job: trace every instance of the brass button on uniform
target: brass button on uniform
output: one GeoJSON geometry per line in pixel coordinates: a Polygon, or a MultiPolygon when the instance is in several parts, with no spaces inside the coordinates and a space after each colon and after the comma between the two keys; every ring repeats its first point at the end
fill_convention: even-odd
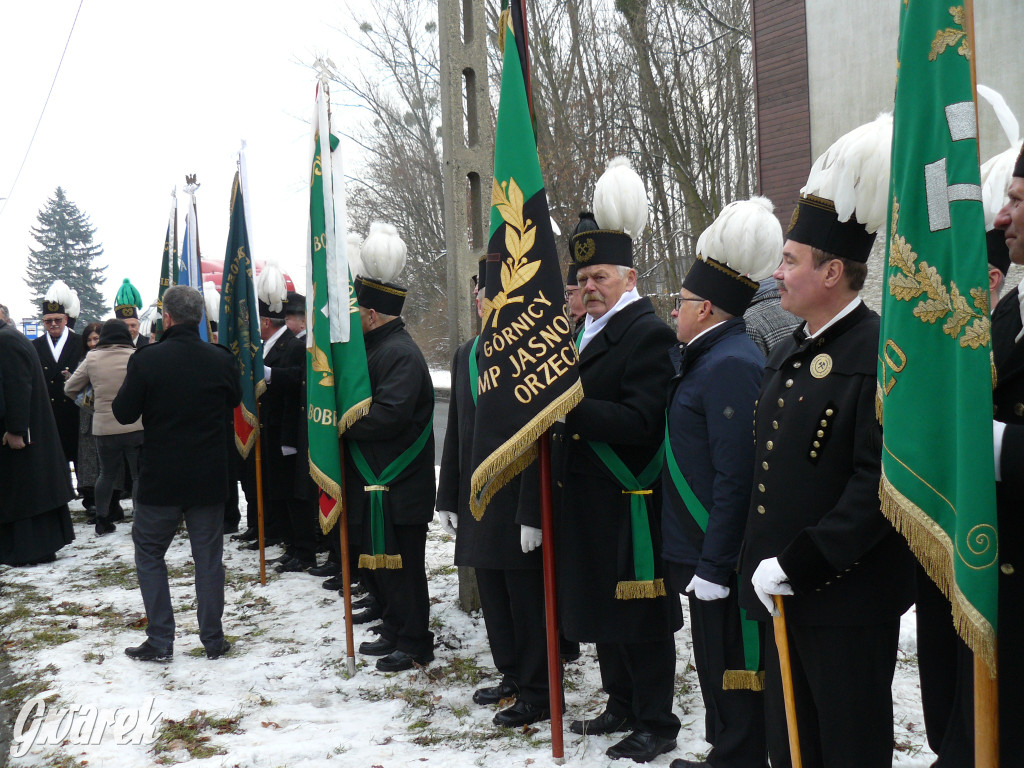
{"type": "Polygon", "coordinates": [[[762,505],[758,505],[757,509],[758,513],[759,513],[763,515],[766,511],[764,506],[762,505]]]}
{"type": "Polygon", "coordinates": [[[783,407],[784,405],[784,400],[783,398],[779,398],[777,402],[779,407],[783,407]]]}
{"type": "Polygon", "coordinates": [[[1012,575],[1015,571],[1014,567],[1010,563],[1005,563],[1000,566],[1000,570],[1003,574],[1008,575],[1012,575]]]}
{"type": "Polygon", "coordinates": [[[824,419],[820,421],[820,426],[822,427],[826,427],[828,424],[827,420],[824,420],[824,419]]]}
{"type": "Polygon", "coordinates": [[[834,414],[834,410],[830,408],[826,410],[826,416],[832,417],[831,416],[834,414]]]}
{"type": "Polygon", "coordinates": [[[820,448],[820,442],[818,441],[814,441],[813,443],[813,447],[816,448],[820,448]]]}
{"type": "Polygon", "coordinates": [[[767,461],[763,461],[762,463],[762,467],[764,470],[768,470],[769,469],[769,465],[767,461]]]}
{"type": "Polygon", "coordinates": [[[1016,403],[1014,407],[1014,413],[1019,417],[1024,416],[1024,403],[1016,403]]]}
{"type": "Polygon", "coordinates": [[[572,439],[577,441],[580,440],[580,435],[578,434],[573,434],[572,437],[572,439]]]}
{"type": "Polygon", "coordinates": [[[790,388],[792,387],[794,382],[792,379],[788,379],[785,383],[786,388],[790,388]]]}
{"type": "Polygon", "coordinates": [[[793,363],[793,368],[797,369],[801,367],[802,364],[801,361],[796,361],[794,362],[793,363]]]}
{"type": "Polygon", "coordinates": [[[563,482],[561,481],[557,481],[557,485],[559,488],[563,487],[563,482]]]}
{"type": "Polygon", "coordinates": [[[813,458],[817,458],[817,454],[818,455],[816,451],[812,450],[810,453],[810,457],[813,458]]]}
{"type": "Polygon", "coordinates": [[[766,442],[766,446],[767,450],[771,451],[773,449],[774,445],[773,446],[773,441],[769,440],[766,442]]]}
{"type": "Polygon", "coordinates": [[[758,489],[760,492],[764,493],[766,489],[765,485],[762,483],[758,485],[758,489]]]}
{"type": "Polygon", "coordinates": [[[778,430],[779,428],[779,424],[777,421],[773,421],[772,424],[772,426],[774,430],[778,430]]]}
{"type": "Polygon", "coordinates": [[[820,438],[824,436],[824,431],[822,430],[818,430],[816,434],[820,438]]]}

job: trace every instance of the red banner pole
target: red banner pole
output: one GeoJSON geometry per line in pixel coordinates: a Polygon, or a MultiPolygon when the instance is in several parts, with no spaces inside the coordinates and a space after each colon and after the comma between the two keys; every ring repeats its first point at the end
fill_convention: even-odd
{"type": "Polygon", "coordinates": [[[546,431],[538,440],[539,457],[543,567],[546,619],[549,697],[552,738],[552,756],[555,763],[560,765],[564,762],[562,696],[562,672],[559,643],[553,520],[551,490],[550,442],[550,431],[546,431]]]}

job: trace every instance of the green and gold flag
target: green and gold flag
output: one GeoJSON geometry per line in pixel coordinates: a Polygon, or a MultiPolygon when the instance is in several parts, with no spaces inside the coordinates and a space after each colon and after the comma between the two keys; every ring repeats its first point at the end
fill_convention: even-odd
{"type": "Polygon", "coordinates": [[[246,221],[241,170],[235,174],[232,187],[229,230],[222,276],[218,341],[231,350],[239,370],[242,394],[241,403],[235,408],[233,421],[236,447],[243,458],[247,457],[258,436],[257,401],[265,390],[263,354],[253,269],[246,221]]]}
{"type": "Polygon", "coordinates": [[[324,533],[330,531],[341,513],[344,479],[339,437],[354,422],[369,411],[371,392],[358,306],[345,252],[346,238],[344,196],[340,181],[340,153],[335,153],[339,140],[330,133],[326,82],[321,82],[317,92],[317,106],[314,112],[310,185],[309,241],[307,245],[307,408],[310,472],[319,489],[319,520],[324,533]],[[329,136],[329,152],[322,154],[322,138],[329,136]]]}
{"type": "Polygon", "coordinates": [[[176,277],[178,257],[177,249],[176,208],[176,188],[172,193],[172,204],[166,232],[162,258],[159,290],[157,295],[156,312],[151,328],[157,335],[158,341],[163,332],[162,313],[162,301],[164,293],[176,277]]]}
{"type": "Polygon", "coordinates": [[[880,496],[884,513],[904,535],[921,564],[951,601],[953,621],[971,649],[994,670],[998,558],[993,447],[990,301],[977,143],[977,122],[970,61],[973,51],[964,9],[939,0],[902,2],[894,116],[888,242],[878,367],[879,403],[884,432],[880,496]]]}
{"type": "Polygon", "coordinates": [[[496,132],[489,251],[501,260],[499,287],[488,279],[483,322],[478,347],[478,396],[475,423],[470,508],[475,517],[480,520],[492,496],[532,461],[536,439],[582,399],[577,352],[562,300],[564,289],[538,157],[527,90],[528,70],[520,2],[513,2],[500,16],[503,62],[501,89],[496,132]]]}

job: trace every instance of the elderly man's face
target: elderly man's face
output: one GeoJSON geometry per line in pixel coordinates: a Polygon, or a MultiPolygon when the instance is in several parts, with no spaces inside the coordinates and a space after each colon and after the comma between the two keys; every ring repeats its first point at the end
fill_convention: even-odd
{"type": "Polygon", "coordinates": [[[124,321],[128,327],[130,333],[133,340],[138,337],[139,333],[140,325],[140,321],[136,318],[126,318],[124,321]]]}
{"type": "Polygon", "coordinates": [[[594,319],[598,319],[615,306],[624,293],[634,288],[636,284],[636,270],[630,269],[621,277],[618,267],[611,265],[597,265],[579,268],[577,276],[587,314],[594,319]]]}
{"type": "Polygon", "coordinates": [[[1008,190],[1009,200],[996,217],[995,227],[1003,229],[1011,261],[1016,264],[1024,264],[1024,178],[1013,177],[1008,190]]]}
{"type": "Polygon", "coordinates": [[[52,313],[43,315],[42,321],[48,334],[54,339],[59,339],[64,329],[67,322],[67,315],[62,313],[52,313]]]}

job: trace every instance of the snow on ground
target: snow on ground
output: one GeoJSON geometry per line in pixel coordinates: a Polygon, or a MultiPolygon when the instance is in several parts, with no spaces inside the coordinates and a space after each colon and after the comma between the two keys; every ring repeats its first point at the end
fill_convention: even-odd
{"type": "Polygon", "coordinates": [[[451,375],[450,370],[431,370],[430,373],[433,385],[435,389],[439,389],[450,390],[451,386],[451,375]]]}
{"type": "MultiPolygon", "coordinates": [[[[496,708],[475,706],[470,698],[475,687],[496,684],[481,616],[460,610],[452,539],[433,525],[426,545],[437,659],[426,669],[387,674],[376,671],[373,658],[358,656],[356,676],[347,679],[345,668],[345,632],[341,597],[321,589],[321,580],[305,574],[269,574],[266,587],[258,584],[258,556],[225,539],[227,580],[224,627],[234,649],[216,662],[206,659],[198,638],[191,557],[184,533],[176,538],[167,555],[177,626],[174,661],[168,664],[133,662],[122,651],[144,640],[144,610],[135,578],[129,521],[120,524],[114,534],[97,539],[75,502],[76,542],[60,551],[54,564],[20,569],[0,568],[0,632],[22,686],[7,692],[16,713],[29,695],[51,688],[60,696],[50,707],[143,708],[152,696],[152,710],[179,724],[195,712],[192,731],[163,722],[162,739],[155,744],[119,744],[110,732],[97,744],[36,745],[25,758],[11,758],[10,766],[77,766],[131,768],[161,764],[189,766],[358,766],[362,768],[413,766],[552,766],[550,722],[518,731],[498,728],[490,723],[496,708]]],[[[618,765],[603,754],[617,736],[579,737],[568,732],[569,720],[600,713],[604,703],[593,645],[584,645],[580,660],[566,665],[565,765],[582,767],[618,765]]],[[[928,767],[933,757],[924,744],[912,611],[904,618],[894,692],[896,719],[895,766],[928,767]]],[[[666,767],[674,757],[702,758],[709,747],[703,739],[703,709],[691,656],[690,632],[686,626],[677,634],[677,712],[683,724],[676,750],[651,764],[666,767]]],[[[355,644],[375,637],[365,628],[355,627],[355,644]]]]}

